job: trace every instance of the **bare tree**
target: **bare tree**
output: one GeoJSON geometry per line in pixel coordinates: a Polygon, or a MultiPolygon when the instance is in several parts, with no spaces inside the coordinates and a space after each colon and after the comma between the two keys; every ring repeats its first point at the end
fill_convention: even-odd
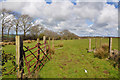
{"type": "Polygon", "coordinates": [[[60,32],[61,36],[65,39],[76,39],[80,37],[78,36],[77,35],[73,33],[68,30],[62,30],[64,31],[60,32]]]}
{"type": "Polygon", "coordinates": [[[9,34],[11,29],[13,26],[12,22],[11,25],[10,23],[7,27],[7,35],[9,39],[9,34]]]}
{"type": "Polygon", "coordinates": [[[6,28],[6,24],[7,24],[11,21],[11,17],[8,16],[10,16],[9,12],[11,12],[5,9],[2,9],[1,13],[2,11],[1,16],[1,18],[0,19],[2,23],[2,40],[3,42],[4,34],[4,29],[6,28]]]}
{"type": "Polygon", "coordinates": [[[32,26],[30,30],[30,34],[33,35],[38,36],[43,29],[44,28],[40,26],[42,25],[38,24],[33,26],[32,26]]]}
{"type": "Polygon", "coordinates": [[[19,18],[14,21],[15,26],[14,24],[15,28],[16,34],[17,36],[18,34],[19,29],[20,25],[19,21],[20,23],[19,18]]]}
{"type": "Polygon", "coordinates": [[[21,24],[20,21],[20,16],[21,18],[20,14],[19,14],[15,12],[11,12],[12,15],[13,13],[14,18],[13,22],[13,26],[16,33],[16,35],[18,35],[18,31],[20,31],[21,24]]]}
{"type": "Polygon", "coordinates": [[[53,36],[55,40],[56,39],[60,37],[60,35],[58,33],[51,30],[45,29],[43,33],[47,38],[49,37],[53,38],[53,36]]]}
{"type": "Polygon", "coordinates": [[[21,15],[19,19],[19,25],[21,29],[24,33],[24,39],[25,37],[27,32],[29,32],[31,27],[32,27],[32,22],[33,20],[30,16],[26,15],[21,15]]]}

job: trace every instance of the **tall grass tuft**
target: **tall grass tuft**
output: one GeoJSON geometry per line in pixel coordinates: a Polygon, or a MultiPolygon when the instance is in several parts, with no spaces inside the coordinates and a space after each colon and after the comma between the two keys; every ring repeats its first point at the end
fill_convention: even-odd
{"type": "Polygon", "coordinates": [[[63,43],[59,43],[59,44],[54,47],[63,47],[63,43]]]}
{"type": "Polygon", "coordinates": [[[50,48],[48,49],[47,50],[47,54],[49,51],[50,54],[54,54],[55,53],[55,49],[54,48],[50,48]]]}
{"type": "Polygon", "coordinates": [[[106,44],[103,44],[100,48],[96,49],[95,54],[94,52],[94,56],[100,58],[100,59],[104,58],[108,58],[109,54],[109,45],[105,43],[106,44]]]}

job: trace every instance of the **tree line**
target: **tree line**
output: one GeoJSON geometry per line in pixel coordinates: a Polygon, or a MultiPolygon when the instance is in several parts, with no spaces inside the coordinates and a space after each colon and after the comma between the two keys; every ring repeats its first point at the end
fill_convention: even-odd
{"type": "Polygon", "coordinates": [[[2,36],[2,41],[4,41],[6,36],[8,39],[9,37],[13,32],[14,35],[19,35],[18,33],[19,33],[23,34],[21,35],[23,38],[24,39],[37,39],[39,37],[41,40],[43,36],[46,36],[47,40],[49,36],[50,37],[52,37],[50,38],[55,37],[53,38],[58,40],[61,39],[75,39],[79,38],[78,36],[73,33],[72,33],[68,30],[64,30],[60,32],[55,32],[51,30],[45,29],[44,26],[39,23],[36,23],[35,19],[34,18],[24,14],[24,15],[17,13],[16,12],[4,9],[2,9],[0,15],[1,24],[2,28],[1,26],[2,29],[1,30],[2,34],[1,32],[2,36]],[[11,31],[11,34],[10,33],[11,31]]]}

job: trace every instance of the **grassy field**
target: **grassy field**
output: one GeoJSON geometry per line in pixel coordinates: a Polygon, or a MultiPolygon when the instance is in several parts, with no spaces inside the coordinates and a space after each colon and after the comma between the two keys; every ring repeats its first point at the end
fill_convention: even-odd
{"type": "MultiPolygon", "coordinates": [[[[113,67],[110,62],[104,59],[100,59],[96,57],[94,57],[94,53],[93,52],[87,53],[88,45],[89,47],[88,42],[89,42],[88,39],[81,39],[79,40],[62,40],[64,41],[56,40],[55,42],[55,46],[59,44],[63,43],[63,47],[55,47],[55,53],[56,54],[52,55],[52,59],[46,63],[44,67],[39,71],[38,76],[40,78],[118,78],[118,69],[113,67]],[[88,72],[86,73],[85,74],[85,69],[88,72]]],[[[16,51],[15,45],[7,45],[2,49],[7,53],[12,53],[14,56],[16,51]]],[[[118,49],[118,39],[116,38],[114,38],[112,48],[114,49],[118,49]]],[[[11,66],[11,61],[9,61],[3,66],[2,67],[7,67],[7,71],[5,72],[7,72],[14,66],[11,66]]],[[[35,42],[31,43],[26,43],[24,44],[25,46],[34,47],[34,45],[37,43],[35,42]]],[[[13,75],[6,75],[2,77],[5,78],[14,78],[17,76],[13,75]]],[[[102,44],[105,43],[109,44],[108,43],[108,38],[104,38],[106,39],[102,39],[102,44]]],[[[92,39],[92,48],[95,48],[95,39],[92,39]]],[[[97,39],[97,47],[101,46],[100,45],[100,39],[97,39]]]]}

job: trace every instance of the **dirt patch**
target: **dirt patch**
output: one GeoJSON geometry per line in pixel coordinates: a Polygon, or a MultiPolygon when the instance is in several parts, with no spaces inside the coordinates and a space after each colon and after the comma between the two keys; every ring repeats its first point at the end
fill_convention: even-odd
{"type": "Polygon", "coordinates": [[[61,54],[59,58],[63,60],[68,60],[68,56],[64,55],[65,54],[59,53],[61,54]]]}
{"type": "Polygon", "coordinates": [[[75,59],[75,62],[76,64],[81,62],[80,61],[78,58],[76,61],[75,59]]]}
{"type": "Polygon", "coordinates": [[[100,67],[98,66],[95,68],[98,69],[100,67]]]}
{"type": "Polygon", "coordinates": [[[73,55],[73,57],[77,55],[73,54],[71,54],[72,57],[73,55]]]}
{"type": "Polygon", "coordinates": [[[90,63],[93,63],[95,61],[90,61],[90,63]]]}
{"type": "Polygon", "coordinates": [[[64,68],[60,65],[58,66],[62,69],[64,68]]]}
{"type": "Polygon", "coordinates": [[[86,64],[88,64],[87,62],[86,64]]]}
{"type": "Polygon", "coordinates": [[[65,64],[61,64],[65,66],[68,64],[63,63],[65,64]]]}
{"type": "Polygon", "coordinates": [[[103,72],[103,73],[108,74],[110,73],[106,70],[104,71],[103,72]]]}
{"type": "Polygon", "coordinates": [[[71,62],[73,60],[71,59],[68,61],[66,62],[71,62]]]}
{"type": "Polygon", "coordinates": [[[77,61],[78,62],[80,62],[79,58],[77,61]]]}
{"type": "Polygon", "coordinates": [[[66,77],[63,77],[64,80],[66,77]]]}
{"type": "Polygon", "coordinates": [[[95,66],[97,67],[93,66],[94,69],[97,70],[99,69],[99,66],[95,66]]]}
{"type": "Polygon", "coordinates": [[[79,71],[75,70],[75,74],[76,73],[79,71]]]}

